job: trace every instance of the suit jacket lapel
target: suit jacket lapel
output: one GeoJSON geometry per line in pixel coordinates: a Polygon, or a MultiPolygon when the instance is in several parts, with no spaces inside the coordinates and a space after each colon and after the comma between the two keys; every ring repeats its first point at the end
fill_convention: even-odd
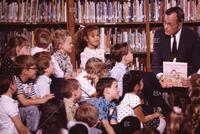
{"type": "Polygon", "coordinates": [[[182,29],[179,41],[178,48],[177,57],[177,61],[181,61],[181,56],[182,58],[181,54],[182,52],[181,51],[183,50],[184,44],[184,37],[183,39],[184,35],[184,28],[182,28],[182,29]]]}
{"type": "Polygon", "coordinates": [[[165,48],[164,52],[166,52],[166,57],[167,59],[165,60],[170,61],[172,60],[171,49],[170,36],[166,36],[166,41],[164,42],[166,43],[165,46],[164,50],[165,48]]]}

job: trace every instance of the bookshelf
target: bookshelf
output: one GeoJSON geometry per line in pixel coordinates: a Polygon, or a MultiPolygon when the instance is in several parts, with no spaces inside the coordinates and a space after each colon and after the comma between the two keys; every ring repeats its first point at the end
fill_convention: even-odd
{"type": "Polygon", "coordinates": [[[30,29],[35,29],[40,27],[42,28],[46,27],[47,28],[51,28],[49,29],[53,28],[58,29],[58,28],[62,28],[66,27],[66,22],[61,22],[54,24],[56,23],[47,23],[49,22],[41,23],[25,23],[21,22],[11,23],[1,22],[0,25],[0,29],[1,29],[0,31],[6,31],[6,30],[10,31],[15,30],[19,30],[23,28],[30,29]]]}
{"type": "MultiPolygon", "coordinates": [[[[100,33],[102,29],[106,36],[108,36],[112,39],[114,35],[111,34],[117,34],[116,36],[122,36],[122,40],[119,39],[118,42],[122,41],[126,41],[130,43],[134,48],[140,47],[142,41],[136,42],[129,38],[135,36],[135,31],[138,32],[144,31],[146,33],[142,36],[137,38],[145,38],[145,42],[142,42],[143,49],[141,50],[134,49],[134,57],[138,58],[144,65],[144,71],[151,71],[151,59],[153,51],[153,38],[155,30],[160,27],[163,27],[163,23],[164,15],[165,10],[173,6],[179,6],[183,8],[185,15],[185,21],[184,25],[191,27],[196,27],[200,26],[200,0],[180,0],[182,1],[174,0],[74,0],[75,18],[75,29],[77,29],[82,25],[86,26],[87,25],[96,25],[100,27],[100,33]],[[118,34],[118,32],[122,32],[122,35],[118,34]],[[124,36],[125,40],[123,40],[124,36]]],[[[109,46],[105,40],[105,38],[103,38],[105,46],[105,50],[108,50],[107,46],[109,46]]],[[[111,40],[110,43],[111,44],[116,42],[111,40]]]]}
{"type": "MultiPolygon", "coordinates": [[[[69,30],[72,35],[74,34],[74,25],[73,10],[74,12],[73,5],[73,1],[69,0],[0,0],[0,52],[2,52],[4,48],[9,39],[10,38],[17,35],[24,35],[28,38],[31,43],[30,45],[33,46],[34,35],[33,32],[36,28],[47,28],[50,30],[61,29],[65,29],[69,30]]],[[[71,56],[72,58],[72,64],[75,65],[75,55],[73,52],[71,56]]]]}
{"type": "Polygon", "coordinates": [[[123,0],[125,1],[119,0],[99,0],[95,1],[91,0],[74,0],[75,12],[75,27],[77,30],[79,26],[84,25],[84,26],[91,25],[96,25],[100,27],[100,40],[104,42],[100,42],[100,47],[105,49],[108,53],[111,45],[116,43],[123,42],[128,42],[131,46],[133,48],[134,52],[135,61],[140,61],[141,63],[140,65],[135,62],[136,67],[146,71],[150,71],[150,59],[151,53],[149,41],[150,40],[148,32],[150,28],[148,19],[147,14],[149,14],[148,5],[149,0],[123,0]]]}
{"type": "MultiPolygon", "coordinates": [[[[68,19],[67,19],[68,21],[67,26],[68,32],[69,30],[73,38],[75,31],[75,27],[74,23],[75,25],[74,16],[74,1],[72,0],[67,0],[67,15],[68,19]]],[[[75,51],[76,47],[74,47],[71,54],[71,60],[74,68],[77,69],[76,66],[76,49],[75,51]]]]}

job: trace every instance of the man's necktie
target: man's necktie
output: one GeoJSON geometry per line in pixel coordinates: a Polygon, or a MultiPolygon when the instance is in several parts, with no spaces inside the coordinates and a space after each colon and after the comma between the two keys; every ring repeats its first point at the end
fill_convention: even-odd
{"type": "Polygon", "coordinates": [[[173,59],[177,57],[177,47],[176,36],[174,34],[173,37],[174,41],[173,39],[172,52],[172,57],[173,59]]]}

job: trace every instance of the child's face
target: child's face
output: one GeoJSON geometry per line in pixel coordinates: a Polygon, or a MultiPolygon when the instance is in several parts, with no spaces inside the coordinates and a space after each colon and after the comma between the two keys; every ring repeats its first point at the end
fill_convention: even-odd
{"type": "Polygon", "coordinates": [[[10,89],[12,89],[13,94],[16,90],[16,84],[14,80],[13,83],[10,83],[10,89]]]}
{"type": "Polygon", "coordinates": [[[72,37],[70,36],[68,36],[65,41],[64,44],[63,43],[61,48],[64,52],[68,53],[71,53],[72,51],[73,45],[72,41],[72,37]]]}
{"type": "Polygon", "coordinates": [[[18,56],[21,55],[30,55],[31,53],[30,52],[30,48],[28,46],[24,46],[21,48],[16,48],[16,52],[18,56]]]}
{"type": "Polygon", "coordinates": [[[137,84],[136,87],[135,91],[137,95],[141,94],[144,86],[143,81],[142,79],[140,82],[140,84],[137,84]]]}
{"type": "Polygon", "coordinates": [[[53,75],[54,70],[52,62],[50,60],[49,66],[46,71],[47,71],[47,73],[51,75],[52,73],[53,75]]]}
{"type": "Polygon", "coordinates": [[[78,89],[74,91],[75,99],[76,97],[77,102],[81,99],[82,93],[82,91],[80,85],[79,85],[78,89]]]}
{"type": "Polygon", "coordinates": [[[94,48],[98,47],[98,46],[100,42],[99,31],[98,30],[94,30],[89,32],[88,33],[86,38],[87,46],[90,48],[94,48]]]}
{"type": "Polygon", "coordinates": [[[118,85],[117,81],[114,81],[111,86],[108,90],[111,98],[113,99],[111,100],[118,99],[119,99],[119,92],[118,85]]]}
{"type": "Polygon", "coordinates": [[[129,64],[133,61],[133,52],[130,48],[129,51],[127,55],[125,57],[126,63],[129,64]]]}
{"type": "Polygon", "coordinates": [[[36,73],[37,69],[35,65],[32,66],[27,69],[28,73],[27,71],[28,77],[30,79],[35,79],[36,77],[36,73]]]}

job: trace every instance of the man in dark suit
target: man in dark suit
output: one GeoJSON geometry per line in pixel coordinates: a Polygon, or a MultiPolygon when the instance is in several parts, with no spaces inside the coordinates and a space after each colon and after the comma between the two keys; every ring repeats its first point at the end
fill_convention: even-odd
{"type": "MultiPolygon", "coordinates": [[[[188,63],[188,75],[195,73],[199,70],[200,66],[200,42],[199,37],[197,33],[183,26],[184,20],[184,14],[183,10],[179,7],[173,7],[166,10],[164,18],[164,28],[162,28],[156,31],[154,37],[154,50],[153,54],[152,67],[153,71],[158,79],[163,89],[163,90],[160,91],[166,91],[170,93],[168,100],[167,98],[168,102],[172,100],[171,106],[178,105],[184,109],[185,105],[180,102],[185,102],[179,98],[183,98],[187,103],[188,97],[187,92],[187,88],[176,88],[171,85],[166,81],[165,80],[163,76],[163,62],[166,61],[171,61],[184,62],[188,63]]],[[[187,80],[186,81],[182,81],[187,87],[188,85],[187,80]]]]}
{"type": "Polygon", "coordinates": [[[200,54],[200,42],[198,34],[191,30],[185,27],[183,27],[184,19],[184,15],[183,10],[179,7],[173,7],[166,10],[164,18],[164,28],[162,28],[156,31],[154,37],[154,50],[153,54],[152,67],[153,71],[156,75],[159,80],[163,78],[163,61],[172,61],[174,60],[178,62],[184,62],[188,63],[188,75],[191,75],[192,73],[196,73],[200,67],[200,58],[199,60],[200,54]]]}

